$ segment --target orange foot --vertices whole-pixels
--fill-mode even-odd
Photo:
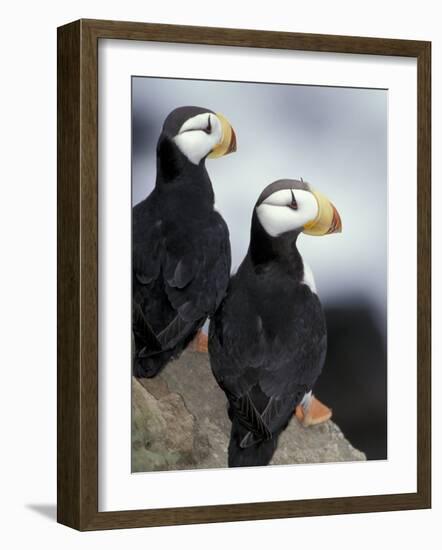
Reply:
[[[188,350],[198,352],[204,353],[208,353],[208,337],[205,333],[200,330],[199,330],[197,334],[193,340],[189,343]]]
[[[299,422],[303,424],[304,427],[320,424],[330,419],[332,415],[332,410],[321,402],[313,395],[312,396],[306,412],[301,405],[297,406],[295,410],[295,415]]]

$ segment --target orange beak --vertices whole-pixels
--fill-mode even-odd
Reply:
[[[303,232],[309,235],[317,236],[321,236],[329,234],[342,232],[342,223],[340,215],[336,208],[325,195],[317,191],[312,191],[312,193],[316,198],[318,205],[318,214],[314,220],[305,224]]]
[[[220,142],[216,144],[207,158],[218,158],[226,155],[236,151],[237,145],[236,135],[231,125],[228,121],[222,114],[216,113],[217,118],[220,120],[222,128],[222,137]]]

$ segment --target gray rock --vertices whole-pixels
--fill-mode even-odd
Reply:
[[[227,414],[226,399],[212,375],[207,354],[187,351],[177,360],[172,362],[154,379],[133,379],[132,408],[132,472],[208,468],[219,468],[228,466],[226,452],[229,438],[230,424]],[[331,420],[317,426],[305,428],[293,417],[287,428],[281,436],[271,464],[284,464],[334,462],[365,460],[365,455],[351,446],[337,426]]]

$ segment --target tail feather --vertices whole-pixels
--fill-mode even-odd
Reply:
[[[242,446],[242,442],[249,432],[234,420],[232,424],[232,428],[228,451],[228,467],[267,466],[272,458],[277,446],[277,435],[265,440],[261,440],[250,446],[246,447]]]
[[[166,352],[159,354],[148,356],[136,355],[133,359],[133,375],[138,378],[151,378],[157,375],[167,363],[172,356],[172,352],[166,350]]]

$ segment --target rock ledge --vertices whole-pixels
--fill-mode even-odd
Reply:
[[[230,425],[226,411],[226,399],[212,375],[207,354],[187,351],[177,360],[172,362],[154,379],[132,380],[132,472],[172,470],[183,470],[199,468],[223,468],[227,466],[226,450],[228,445]],[[340,430],[331,420],[314,427],[304,428],[294,417],[280,438],[278,448],[271,463],[277,465],[290,464],[336,462],[365,460],[365,455],[351,446]]]

